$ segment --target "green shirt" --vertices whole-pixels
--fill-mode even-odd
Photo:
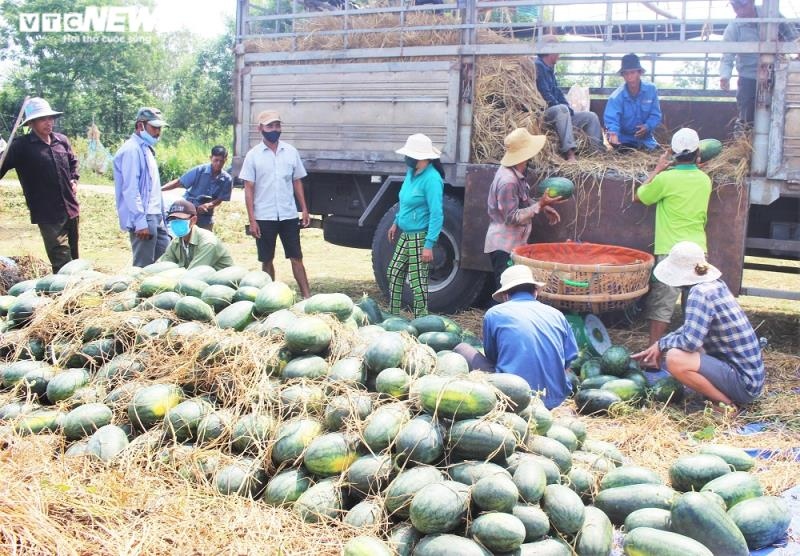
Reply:
[[[226,246],[210,231],[193,226],[188,243],[182,246],[183,240],[175,237],[168,246],[166,250],[159,260],[173,262],[187,269],[207,264],[217,270],[234,265],[233,260]]]
[[[692,241],[707,251],[705,228],[711,188],[711,179],[694,164],[680,164],[671,169],[660,172],[651,182],[640,187],[637,191],[638,198],[645,205],[656,204],[655,231],[655,240],[654,255],[668,254],[671,248],[680,241]]]

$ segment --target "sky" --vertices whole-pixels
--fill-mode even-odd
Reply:
[[[167,32],[172,31],[187,30],[199,35],[206,37],[216,36],[224,31],[226,18],[234,19],[236,14],[236,0],[155,0],[155,12],[159,18],[159,30]]]

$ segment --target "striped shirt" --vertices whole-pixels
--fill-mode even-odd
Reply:
[[[491,253],[495,251],[501,251],[509,253],[516,247],[527,244],[531,232],[533,215],[539,212],[538,203],[533,203],[530,187],[524,176],[512,168],[501,166],[496,173],[488,194],[488,213],[490,220],[485,240],[484,253]]]
[[[711,282],[696,284],[690,289],[686,305],[684,324],[677,330],[663,337],[658,343],[662,352],[674,347],[689,352],[697,352],[702,348],[709,355],[728,363],[740,376],[747,392],[754,397],[758,396],[762,391],[765,378],[765,371],[758,339],[747,317],[723,281],[717,280]]]

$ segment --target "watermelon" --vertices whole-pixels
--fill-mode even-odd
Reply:
[[[108,278],[104,281],[102,288],[103,292],[118,293],[127,290],[134,281],[133,277],[125,275],[116,275]]]
[[[501,373],[488,373],[485,378],[489,383],[500,391],[508,401],[508,411],[519,412],[527,408],[531,401],[532,396],[530,384],[521,376],[509,373]]]
[[[196,430],[196,438],[198,443],[212,442],[221,437],[228,434],[232,431],[235,421],[235,417],[230,411],[213,411],[208,413],[198,422]]]
[[[132,380],[145,371],[145,366],[143,361],[133,354],[124,353],[118,355],[102,366],[97,372],[95,376],[95,382],[100,383],[109,383],[114,384],[121,382]]]
[[[491,553],[473,540],[453,534],[436,534],[432,535],[428,535],[419,540],[414,549],[413,556],[490,556]]]
[[[254,309],[256,314],[260,316],[268,315],[282,309],[288,309],[294,304],[295,300],[294,292],[285,283],[279,282],[271,282],[262,287],[255,301]]]
[[[386,449],[392,443],[403,426],[410,418],[410,414],[408,409],[405,405],[399,404],[383,405],[375,410],[366,420],[361,434],[365,445],[374,453],[379,453]]]
[[[418,402],[421,408],[429,413],[450,419],[470,419],[483,416],[494,410],[497,404],[497,398],[494,388],[486,383],[460,379],[452,380],[428,381],[420,388]]]
[[[8,307],[7,314],[7,321],[12,328],[22,326],[28,323],[33,317],[36,310],[50,303],[52,301],[46,297],[28,296],[18,296],[16,300]]]
[[[243,458],[221,468],[217,470],[214,480],[214,485],[219,493],[227,495],[237,495],[254,499],[260,497],[267,483],[267,475],[255,460]]]
[[[21,435],[37,434],[43,432],[55,432],[60,428],[64,413],[56,409],[37,409],[22,414],[14,424],[14,431]]]
[[[216,325],[222,329],[232,329],[237,331],[241,331],[254,320],[253,312],[254,302],[245,300],[235,302],[218,312],[215,318]]]
[[[77,407],[68,413],[64,418],[62,422],[62,429],[67,440],[77,440],[90,435],[96,430],[103,426],[110,424],[112,419],[112,412],[110,408],[104,404],[100,403],[89,403]]]
[[[630,513],[642,508],[658,508],[668,510],[672,508],[673,501],[677,498],[678,493],[667,486],[650,484],[637,484],[606,489],[599,492],[594,501],[594,505],[605,513],[615,525],[622,525]]]
[[[85,358],[91,367],[98,367],[104,363],[109,361],[122,350],[121,345],[113,338],[102,338],[100,339],[91,341],[83,345],[80,350],[80,354]]]
[[[10,287],[7,293],[11,296],[18,297],[22,294],[29,291],[35,291],[36,279],[30,279],[18,282]]]
[[[393,556],[394,553],[384,541],[376,537],[368,536],[359,536],[349,540],[345,545],[343,549],[343,556]],[[345,523],[351,523],[345,518]]]
[[[168,331],[171,325],[171,321],[167,318],[157,318],[147,323],[138,330],[136,334],[136,343],[141,344],[151,340],[159,338],[165,335]]]
[[[301,467],[299,468],[291,468],[278,473],[270,479],[263,494],[263,501],[267,504],[277,506],[293,504],[300,496],[312,486],[313,482],[311,475]]]
[[[470,527],[470,535],[483,546],[494,553],[513,552],[523,543],[526,535],[526,530],[523,523],[516,517],[511,514],[498,512],[483,513],[473,521]]]
[[[458,377],[466,377],[469,373],[469,364],[463,356],[455,352],[447,350],[436,352],[436,365],[433,373],[441,376]]]
[[[173,311],[177,302],[184,296],[174,291],[169,291],[156,294],[149,298],[146,302],[141,305],[143,309],[148,309],[153,308],[168,311]]]
[[[714,492],[723,498],[727,510],[731,508],[744,500],[759,497],[764,495],[762,487],[757,477],[747,472],[741,471],[735,471],[723,475],[706,483],[701,489],[701,492]]]
[[[69,369],[54,375],[47,384],[46,393],[48,400],[52,403],[56,403],[68,399],[80,388],[86,385],[89,380],[89,373],[84,369]]]
[[[335,432],[321,435],[313,439],[306,450],[303,459],[304,466],[312,473],[321,477],[327,477],[340,474],[348,468],[357,458],[354,439],[342,433]]]
[[[388,514],[407,519],[409,515],[409,505],[414,495],[425,486],[429,484],[445,481],[443,474],[437,468],[426,465],[420,465],[401,471],[388,486],[385,491],[385,507]]]
[[[323,427],[321,423],[311,418],[299,418],[281,423],[278,427],[271,453],[271,459],[276,468],[284,464],[293,464],[303,453],[311,442],[323,433]]]
[[[518,490],[520,500],[529,504],[535,504],[539,502],[543,495],[547,484],[547,475],[542,465],[532,460],[520,462],[513,474],[513,481]]]
[[[379,335],[368,347],[364,356],[364,362],[368,370],[376,374],[387,368],[403,367],[406,349],[405,343],[399,334],[392,333]]]
[[[232,299],[233,303],[241,301],[248,301],[254,303],[255,300],[260,290],[259,288],[247,286],[240,286],[236,291]]]
[[[713,502],[701,493],[693,492],[687,492],[679,497],[675,502],[671,510],[671,527],[674,532],[692,538],[701,543],[715,554],[723,554],[733,556],[748,556],[749,552],[745,538],[739,529],[723,508]]]
[[[600,388],[601,391],[610,391],[617,395],[622,401],[634,403],[641,401],[645,395],[645,389],[638,383],[628,379],[623,378],[619,378],[604,383]]]
[[[334,432],[341,429],[348,425],[354,424],[367,418],[373,410],[372,399],[369,395],[351,391],[347,393],[335,396],[329,400],[326,406],[324,414],[324,422],[327,430]]]
[[[339,518],[343,510],[343,501],[342,493],[336,478],[331,478],[320,481],[301,494],[294,504],[293,509],[305,522],[317,522]]]
[[[141,297],[150,297],[163,292],[174,291],[177,286],[177,280],[173,278],[169,278],[161,275],[153,275],[145,278],[138,287],[138,295]]]
[[[207,400],[200,398],[186,400],[171,408],[167,411],[164,426],[169,437],[173,438],[178,442],[184,442],[196,438],[199,424],[208,414],[212,412],[213,407]]]
[[[120,454],[128,447],[129,443],[128,437],[125,431],[120,427],[111,424],[107,424],[96,430],[89,438],[86,447],[86,453],[106,462],[110,461]]]
[[[408,320],[402,317],[395,316],[391,316],[380,322],[379,326],[390,332],[405,332],[412,336],[418,336],[418,331],[410,323]]]
[[[510,513],[520,497],[520,493],[515,483],[509,477],[501,475],[483,477],[475,483],[471,491],[471,496],[473,504],[483,511],[497,511]]]
[[[569,178],[555,176],[551,176],[541,181],[538,185],[538,190],[540,195],[546,195],[550,197],[561,197],[565,199],[570,197],[574,194],[575,187],[574,183]]]
[[[598,376],[603,374],[603,370],[602,361],[596,358],[590,358],[584,362],[581,366],[580,371],[580,378],[582,382],[590,378]]]
[[[670,375],[659,379],[654,382],[650,390],[650,396],[655,401],[663,403],[675,403],[682,400],[684,393],[683,385],[676,379]]]
[[[386,396],[400,400],[407,398],[409,391],[411,381],[411,377],[401,368],[388,368],[381,371],[377,376],[375,380],[376,391]]]
[[[535,435],[528,438],[527,447],[532,453],[541,455],[555,462],[562,473],[567,473],[571,467],[572,463],[571,452],[559,441],[543,436]]]
[[[581,556],[607,556],[611,554],[614,543],[614,533],[612,525],[607,516],[600,510],[589,505],[585,510],[585,515],[584,522],[577,536],[576,547],[576,553]]]
[[[239,282],[239,288],[246,287],[253,287],[259,289],[272,282],[272,279],[269,274],[261,270],[254,270],[246,273]]]
[[[584,504],[591,504],[596,493],[596,486],[597,478],[595,473],[581,467],[577,467],[573,466],[567,475],[567,486],[580,496]]]
[[[241,281],[248,273],[246,269],[236,266],[231,266],[216,271],[215,273],[208,277],[207,281],[209,285],[222,285],[234,289],[238,288]]]
[[[164,418],[168,410],[182,402],[183,394],[179,387],[169,384],[153,384],[136,392],[128,405],[127,413],[131,423],[141,429],[148,429]]]
[[[268,414],[251,413],[241,416],[234,425],[232,432],[232,439],[231,448],[234,452],[241,453],[250,453],[259,454],[261,450],[265,449],[275,426],[274,419]]]
[[[624,521],[624,529],[627,533],[639,527],[648,527],[660,530],[667,531],[671,531],[671,513],[669,510],[657,508],[642,508],[629,514]]]
[[[421,464],[431,464],[437,462],[444,454],[444,442],[440,424],[429,415],[423,414],[412,419],[404,424],[395,438],[394,450],[396,454],[396,463],[401,467],[410,462]]]
[[[627,372],[630,361],[630,352],[623,346],[613,345],[604,352],[601,357],[601,364],[603,373],[620,377]]]
[[[307,316],[309,317],[301,317],[288,324],[285,331],[285,340],[286,346],[292,353],[299,354],[316,354],[321,353],[328,349],[333,337],[333,333],[329,325],[323,320],[317,317]]]
[[[708,482],[732,471],[725,460],[717,456],[708,454],[680,456],[671,466],[669,470],[670,481],[674,489],[681,492],[698,491]]]
[[[287,413],[302,412],[315,412],[319,410],[324,403],[325,395],[324,391],[319,386],[308,384],[294,384],[281,389],[279,396],[283,411]]]
[[[523,523],[526,532],[524,542],[529,543],[542,538],[547,534],[550,528],[550,523],[547,515],[538,505],[530,504],[516,504],[513,508],[511,513]]]
[[[538,397],[533,397],[528,407],[520,412],[520,416],[529,421],[532,431],[535,429],[536,434],[543,435],[547,433],[553,422],[553,416]]]
[[[581,389],[575,396],[575,402],[578,413],[585,415],[589,415],[607,413],[613,404],[623,402],[619,395],[612,391],[600,389]]]
[[[45,365],[27,371],[20,382],[23,387],[23,396],[29,396],[37,398],[46,398],[46,392],[49,382],[55,375],[55,368]]]
[[[428,345],[436,351],[451,350],[461,342],[461,338],[458,334],[447,332],[427,332],[418,335],[419,342]]]
[[[553,484],[545,487],[541,504],[543,511],[547,514],[554,529],[563,534],[576,534],[582,527],[585,516],[585,508],[581,499],[573,490],[566,486]]]
[[[715,455],[720,457],[733,467],[735,471],[749,471],[755,466],[755,459],[742,449],[734,447],[721,445],[706,444],[701,446],[699,450],[700,454],[708,454]]]
[[[612,461],[617,465],[622,465],[625,461],[625,457],[613,443],[598,440],[586,439],[582,444],[581,449],[585,451],[600,455]]]
[[[201,300],[213,308],[216,314],[220,312],[231,304],[236,291],[232,288],[221,284],[219,285],[210,285],[203,291],[200,297]]]
[[[723,148],[722,144],[719,140],[712,138],[708,138],[706,139],[702,139],[699,146],[700,162],[704,163],[714,158],[720,154]]]
[[[185,277],[190,277],[197,280],[200,280],[208,284],[208,280],[218,271],[209,265],[197,265],[199,266],[194,266],[186,271]]]
[[[603,476],[598,487],[601,490],[636,484],[654,484],[658,485],[663,483],[659,475],[650,469],[633,465],[626,465],[611,470]]]
[[[547,432],[545,436],[560,443],[571,452],[577,450],[579,442],[576,435],[568,428],[558,424],[554,423]]]
[[[411,556],[414,549],[422,536],[410,523],[404,522],[392,527],[389,531],[387,540],[390,546],[398,556]]]
[[[742,533],[749,548],[755,550],[777,544],[785,537],[792,518],[792,514],[786,501],[782,498],[771,496],[761,496],[742,501],[728,510],[727,515]]]
[[[513,432],[501,424],[482,419],[468,419],[455,422],[450,429],[448,439],[448,447],[454,452],[454,456],[466,459],[479,459],[484,460],[492,458],[503,460],[514,452],[516,445],[516,440]]]
[[[354,304],[350,298],[346,295],[341,293],[323,293],[321,294],[316,294],[307,299],[304,308],[304,313],[311,314],[324,313],[333,315],[340,321],[345,321],[353,314]]]
[[[700,556],[713,556],[712,552],[702,544],[693,539],[676,533],[645,527],[639,527],[625,534],[623,548],[626,555],[661,555]]]
[[[388,454],[379,455],[367,454],[356,459],[345,472],[344,477],[352,494],[361,497],[382,492],[388,482],[394,474],[394,470],[391,458]]]
[[[421,334],[429,332],[443,332],[447,331],[447,323],[442,316],[430,314],[424,316],[418,317],[409,322],[417,330],[418,334]]]
[[[202,295],[203,291],[210,285],[206,282],[190,276],[184,276],[176,285],[175,291],[184,296],[191,296],[199,299]]]
[[[413,496],[409,509],[410,521],[417,530],[424,534],[449,532],[458,526],[466,517],[469,497],[469,491],[467,486],[452,480],[425,485]]]

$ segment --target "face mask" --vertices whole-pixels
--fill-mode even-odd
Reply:
[[[140,133],[140,138],[151,147],[155,146],[159,139],[159,137],[154,137],[148,133],[146,129],[142,129]]]
[[[262,135],[269,143],[277,143],[281,134],[281,131],[262,131]]]
[[[169,226],[170,230],[175,237],[182,238],[189,234],[190,228],[190,221],[181,219],[175,219],[169,221]]]
[[[416,168],[418,161],[415,159],[408,156],[405,156],[404,160],[407,167],[411,169],[416,169]]]

